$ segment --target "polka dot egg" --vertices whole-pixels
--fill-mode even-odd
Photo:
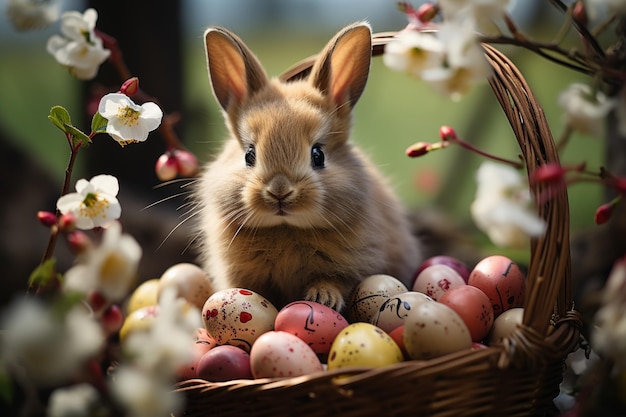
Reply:
[[[373,367],[382,367],[403,361],[403,354],[400,348],[392,338],[388,334],[378,327],[372,324],[363,322],[357,322],[349,325],[340,332],[333,342],[330,351],[328,359],[328,369],[330,370],[348,367],[356,367],[360,366]]]

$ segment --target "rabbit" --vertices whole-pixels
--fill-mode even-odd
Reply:
[[[353,288],[365,277],[375,274],[389,274],[408,284],[423,258],[419,242],[412,233],[405,209],[386,180],[368,158],[350,139],[352,112],[366,85],[370,67],[372,42],[371,29],[367,22],[358,22],[343,28],[319,54],[307,79],[287,82],[269,78],[257,58],[236,35],[223,28],[213,27],[204,32],[209,76],[215,97],[222,109],[230,135],[217,157],[204,166],[193,191],[193,198],[197,208],[197,237],[200,260],[210,277],[216,291],[229,288],[246,288],[259,293],[279,308],[295,300],[315,301],[341,312]]]

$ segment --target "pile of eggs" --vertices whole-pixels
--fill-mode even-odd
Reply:
[[[163,288],[173,285],[180,296],[201,310],[204,328],[198,329],[195,340],[191,340],[195,354],[193,361],[180,371],[179,379],[200,378],[215,382],[241,379],[291,377],[348,367],[381,367],[407,360],[426,360],[462,350],[481,349],[508,336],[522,319],[525,288],[525,277],[516,263],[504,256],[490,256],[481,260],[471,271],[459,260],[446,256],[437,256],[427,260],[419,267],[409,288],[390,275],[373,275],[365,279],[354,288],[343,314],[317,302],[300,300],[291,303],[279,310],[260,294],[244,288],[234,288],[212,292],[204,271],[192,264],[177,264],[168,269],[161,278],[144,282],[132,293],[127,306],[128,315],[120,332],[121,343],[132,332],[148,329],[151,321],[158,313],[158,297]]]

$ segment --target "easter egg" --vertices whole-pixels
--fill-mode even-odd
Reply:
[[[522,322],[523,318],[524,310],[523,308],[512,308],[505,311],[498,316],[494,321],[493,328],[489,336],[489,345],[500,343],[504,338],[508,338]]]
[[[393,276],[382,274],[377,274],[366,277],[353,289],[347,304],[348,314],[348,319],[351,323],[358,322],[369,322],[374,315],[378,312],[380,305],[393,295],[408,291],[405,285],[399,280]]]
[[[252,346],[250,353],[250,361],[253,378],[293,377],[304,375],[322,371],[323,367],[315,352],[301,339],[293,334],[281,331],[269,331],[260,336]]]
[[[178,376],[179,380],[195,378],[197,377],[197,364],[204,354],[216,346],[215,342],[208,334],[204,328],[198,328],[193,341],[193,350],[192,357],[189,362],[181,367],[178,371]]]
[[[479,342],[485,338],[492,328],[494,317],[493,308],[490,299],[486,296],[482,290],[470,285],[466,285],[453,288],[443,294],[438,301],[453,309],[463,320],[467,327],[474,342]]]
[[[394,295],[381,304],[378,311],[371,320],[371,323],[377,326],[386,332],[390,332],[399,326],[402,325],[408,310],[411,310],[417,303],[426,302],[435,302],[432,298],[422,293],[414,291],[409,291]]]
[[[473,269],[468,280],[468,284],[476,287],[482,290],[490,299],[493,307],[495,318],[503,312],[511,308],[519,307],[523,307],[525,288],[525,278],[518,265],[506,256],[494,255],[482,259]]]
[[[327,306],[313,301],[295,301],[282,308],[277,314],[274,325],[274,330],[288,332],[298,337],[304,341],[318,354],[328,354],[331,344],[339,332],[349,324],[341,314]]]
[[[159,305],[152,305],[148,306],[142,307],[134,311],[125,318],[119,333],[120,342],[124,343],[130,334],[138,332],[144,332],[150,330],[158,314],[159,309]]]
[[[179,263],[168,268],[162,275],[159,280],[159,295],[166,287],[174,287],[177,292],[177,296],[184,298],[190,303],[200,309],[202,308],[206,300],[213,292],[209,277],[199,266],[189,263]]]
[[[465,349],[470,349],[472,345],[472,340],[469,330],[459,315],[449,307],[439,302],[426,302],[418,304],[415,309],[409,310],[404,322],[404,332],[403,337],[406,351],[410,358],[417,360],[427,360]]]
[[[211,382],[220,382],[238,379],[253,379],[250,362],[250,354],[240,348],[230,345],[221,345],[208,350],[200,359],[197,364],[196,371],[196,376]]]
[[[150,279],[143,282],[131,293],[126,306],[126,311],[128,315],[140,308],[158,304],[159,279]]]
[[[411,290],[423,293],[436,300],[437,300],[447,291],[452,288],[467,284],[460,274],[450,267],[445,265],[431,265],[422,270],[416,278]]]
[[[256,339],[264,333],[273,330],[274,322],[278,312],[274,305],[256,292],[241,288],[231,288],[214,293],[206,301],[202,310],[204,326],[208,333],[219,345],[228,344],[239,347],[248,352]]]
[[[382,367],[403,361],[404,357],[400,348],[388,334],[373,324],[361,322],[351,324],[342,330],[333,342],[328,358],[328,369],[330,370],[348,367],[356,367],[360,366],[371,367]]]
[[[469,277],[470,271],[467,266],[463,262],[456,258],[449,256],[441,255],[437,255],[439,256],[434,256],[427,259],[420,265],[415,273],[413,278],[412,285],[419,274],[426,268],[432,265],[444,265],[449,267],[456,271],[464,280],[466,284]]]

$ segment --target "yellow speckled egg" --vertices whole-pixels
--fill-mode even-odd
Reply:
[[[382,274],[375,274],[367,277],[360,282],[353,290],[349,298],[347,305],[348,310],[347,315],[348,321],[352,323],[357,322],[370,322],[373,316],[378,313],[380,306],[393,295],[408,291],[407,287],[399,280],[393,276]]]
[[[204,270],[195,264],[187,263],[180,263],[172,266],[163,273],[159,281],[159,297],[165,288],[172,287],[176,289],[178,296],[184,298],[192,304],[201,309],[208,298],[214,291],[210,279]]]
[[[403,338],[406,350],[410,358],[417,360],[426,360],[473,347],[470,332],[460,316],[452,309],[446,305],[438,302],[423,302],[408,311],[404,320],[404,331]]]
[[[126,310],[128,315],[129,314],[143,307],[159,304],[158,303],[159,279],[156,278],[147,280],[140,284],[132,293],[128,301]]]
[[[158,314],[159,309],[159,305],[151,305],[149,306],[141,307],[130,314],[126,317],[119,333],[120,341],[123,344],[130,334],[137,332],[148,331],[150,330]]]
[[[351,324],[344,328],[335,339],[332,344],[328,358],[328,370],[350,367],[382,367],[403,361],[403,354],[401,350],[394,340],[385,332],[381,329],[369,323],[361,322]]]

